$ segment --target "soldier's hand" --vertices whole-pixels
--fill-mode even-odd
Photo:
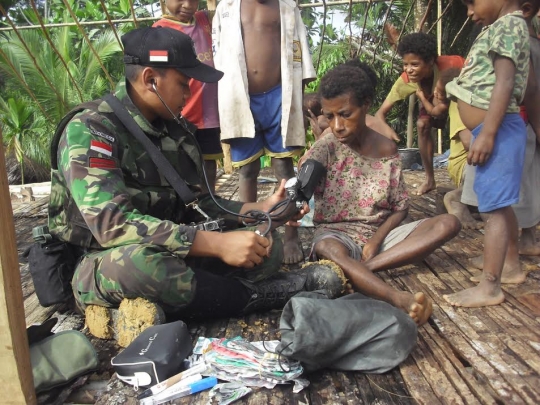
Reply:
[[[261,236],[252,231],[237,231],[220,234],[224,236],[219,246],[215,247],[219,249],[219,257],[227,264],[237,267],[252,268],[262,263],[264,259],[269,253],[267,249],[270,247],[270,240]]]

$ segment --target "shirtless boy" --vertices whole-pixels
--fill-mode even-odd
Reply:
[[[484,244],[484,269],[479,285],[444,297],[452,306],[477,307],[500,304],[505,300],[501,285],[501,275],[505,261],[510,254],[514,263],[509,270],[517,276],[522,274],[516,249],[518,228],[516,217],[511,205],[518,202],[526,141],[526,130],[524,122],[519,114],[519,105],[524,98],[529,68],[529,58],[530,52],[527,26],[517,0],[465,0],[468,10],[468,14],[472,21],[484,27],[471,48],[463,69],[459,77],[446,86],[447,93],[457,101],[461,119],[466,127],[472,131],[473,139],[467,157],[468,163],[476,167],[474,190],[478,198],[478,210],[487,217]]]
[[[260,171],[260,156],[270,155],[275,175],[279,181],[293,177],[294,171],[292,157],[300,155],[305,145],[305,131],[303,122],[302,103],[304,85],[316,77],[309,50],[305,28],[295,3],[290,0],[222,0],[218,5],[213,22],[213,45],[215,66],[226,74],[218,86],[218,104],[221,126],[221,140],[230,144],[233,166],[240,169],[239,191],[240,199],[247,202],[256,201],[257,193],[257,178]],[[299,246],[297,230],[286,226],[284,242],[284,264],[296,263],[303,259],[303,254]]]

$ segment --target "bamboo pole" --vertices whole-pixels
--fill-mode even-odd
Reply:
[[[386,25],[389,14],[390,14],[391,8],[395,0],[391,0],[386,11],[382,24],[383,30]],[[378,42],[374,51],[373,55],[372,64],[375,60],[375,56],[383,40],[385,35],[381,35],[381,36]]]
[[[414,109],[416,102],[416,96],[414,93],[409,96],[408,112],[407,121],[407,137],[406,142],[407,148],[411,148],[413,146],[414,134],[413,128],[414,126],[413,117]]]
[[[5,162],[2,135],[0,126],[0,221],[2,228],[0,235],[0,363],[2,367],[2,373],[0,373],[0,383],[3,391],[2,398],[2,404],[26,404],[33,405],[37,403],[34,386],[25,321],[24,307],[14,225]]]
[[[139,17],[134,20],[133,18],[127,19],[102,20],[94,21],[83,21],[79,22],[79,25],[84,26],[94,26],[113,23],[116,24],[129,23],[159,20],[162,17]],[[387,0],[340,0],[336,1],[327,2],[327,6],[333,6],[353,4],[367,3],[371,1],[374,2],[382,2]],[[69,23],[56,23],[44,24],[44,28],[51,28],[75,26],[78,24],[71,22]],[[325,3],[319,2],[321,3],[307,3],[298,5],[299,9],[306,8],[310,8],[323,7]],[[16,27],[20,30],[29,29],[39,29],[41,25],[27,25]],[[2,27],[0,31],[10,31],[14,29],[11,27]],[[162,4],[162,9],[164,9],[163,2]]]
[[[94,55],[98,61],[102,70],[105,74],[109,82],[112,90],[113,88],[114,90],[115,84],[110,75],[108,71],[104,65],[99,55],[93,46],[84,29],[80,25],[78,20],[74,12],[69,4],[67,0],[63,0],[63,2],[71,16],[77,24],[77,26],[83,37],[87,43],[91,51]]]
[[[364,38],[364,34],[370,9],[372,4],[372,1],[370,0],[364,12],[364,18],[360,39],[360,47],[361,49],[363,44]]]
[[[134,7],[133,0],[129,0],[130,8],[134,24],[135,24],[135,28],[139,28],[139,24],[137,20]]]
[[[65,69],[70,79],[78,93],[81,102],[85,101],[80,88],[78,84],[75,80],[70,71],[65,61],[51,39],[45,27],[42,19],[38,11],[34,0],[31,0],[31,5],[37,18],[39,22],[43,32],[47,40],[51,46],[53,50],[59,58]]]
[[[442,18],[441,20],[442,14],[442,0],[437,0],[437,14],[438,18],[437,27],[437,42],[438,54],[441,55],[442,53]],[[437,133],[437,148],[438,154],[443,154],[442,147],[442,130],[438,128]]]
[[[319,66],[323,48],[325,32],[326,32],[326,23],[327,9],[327,5],[325,0],[323,0],[323,7],[324,5],[323,14],[323,26],[322,31],[320,37],[320,45],[317,60],[317,64],[315,68],[316,73],[318,74]]]
[[[100,2],[105,13],[110,26],[115,36],[117,41],[122,49],[123,49],[123,45],[116,29],[109,14],[105,3],[104,0],[100,0]]]
[[[111,20],[85,21],[80,21],[78,25],[84,26],[98,26],[110,23],[118,24],[127,23],[134,23],[134,19],[113,19]],[[67,22],[65,23],[54,23],[44,24],[43,27],[47,28],[72,27],[77,26],[77,23],[73,22]],[[41,25],[28,25],[16,27],[20,30],[27,29],[37,29],[41,27]],[[160,19],[162,17],[145,17],[143,18],[138,18],[137,22],[146,21],[155,21]],[[10,27],[0,28],[0,31],[10,31],[13,29]]]

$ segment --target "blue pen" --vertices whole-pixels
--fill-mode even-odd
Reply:
[[[214,387],[217,383],[217,377],[206,377],[206,378],[188,385],[182,389],[168,395],[165,391],[153,397],[142,399],[146,403],[150,403],[153,405],[158,405],[163,403],[169,401],[200,392],[208,389]]]

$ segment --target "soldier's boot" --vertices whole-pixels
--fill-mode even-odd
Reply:
[[[151,326],[161,324],[165,322],[165,315],[160,306],[140,297],[135,299],[123,299],[118,308],[111,308],[95,305],[88,305],[85,310],[86,321],[90,334],[101,339],[115,339],[120,347],[126,347],[143,331]]]
[[[322,260],[322,261],[305,264],[300,270],[287,272],[280,272],[268,279],[255,283],[250,282],[246,280],[240,280],[251,292],[251,298],[244,310],[245,314],[253,312],[274,309],[280,309],[296,294],[303,291],[313,291],[318,290],[323,292],[329,298],[335,298],[341,295],[344,291],[347,280],[340,267],[333,262],[328,260]]]

